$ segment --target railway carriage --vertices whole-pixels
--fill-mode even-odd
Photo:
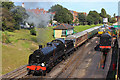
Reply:
[[[74,42],[74,48],[77,48],[79,46],[88,39],[87,36],[87,32],[86,31],[82,31],[82,32],[77,33],[73,35],[68,35],[70,36],[66,37],[66,40],[71,40],[71,38]]]
[[[86,41],[87,40],[94,36],[98,31],[101,26],[96,26],[98,27],[91,28],[81,32],[71,35],[67,36],[66,39],[66,40],[70,40],[70,39],[74,40],[74,48],[76,48]]]
[[[88,39],[89,39],[94,36],[94,35],[98,33],[99,29],[101,26],[96,26],[98,27],[95,27],[85,30],[88,34],[87,33]]]

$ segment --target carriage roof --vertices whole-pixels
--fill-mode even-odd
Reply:
[[[95,29],[97,29],[101,27],[102,26],[96,26],[98,27],[94,27],[81,32],[76,33],[72,35],[67,36],[66,39],[74,39],[82,36],[86,34],[88,33],[86,32],[90,32],[94,30]]]
[[[82,36],[88,33],[85,31],[81,31],[83,32],[76,33],[72,35],[67,36],[66,39],[74,39]]]

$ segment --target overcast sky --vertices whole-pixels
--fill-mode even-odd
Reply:
[[[70,10],[72,10],[80,12],[87,12],[87,13],[91,10],[95,10],[100,13],[101,9],[101,8],[105,8],[106,12],[112,16],[113,16],[113,15],[115,12],[117,16],[118,14],[118,1],[120,0],[18,0],[20,1],[16,0],[11,0],[16,3],[14,4],[17,5],[21,5],[23,1],[25,3],[25,7],[28,9],[29,7],[29,9],[38,8],[44,8],[46,10],[50,9],[51,6],[57,4],[59,4],[66,8]]]

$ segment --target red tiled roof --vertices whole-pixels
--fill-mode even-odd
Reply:
[[[40,14],[41,13],[45,14],[49,12],[47,11],[45,11],[42,7],[41,9],[37,8],[35,9],[29,9],[26,11],[33,12],[36,14]],[[55,14],[57,12],[51,12],[51,14]]]
[[[61,24],[52,29],[57,30],[64,30],[65,28],[65,30],[69,29],[73,29],[74,27],[68,24]]]

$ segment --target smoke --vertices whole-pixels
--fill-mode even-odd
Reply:
[[[39,9],[42,8],[49,7],[49,9],[51,4],[53,4],[49,2],[48,4],[48,2],[46,3],[32,2],[25,2],[24,4],[24,8],[23,8],[20,6],[14,7],[16,8],[11,9],[11,13],[12,12],[16,13],[17,12],[21,14],[24,13],[22,16],[24,20],[23,22],[26,22],[30,24],[34,24],[37,34],[37,40],[39,44],[45,44],[49,41],[50,41],[51,38],[47,35],[49,35],[49,33],[46,33],[50,31],[47,27],[47,26],[49,23],[51,19],[51,17],[54,15],[50,15],[52,14],[44,11],[41,11],[40,13]],[[29,9],[34,8],[34,9],[38,8],[38,12],[36,11],[32,11]],[[23,10],[27,9],[26,10],[26,11]]]
[[[36,12],[32,11],[26,10],[29,17],[23,21],[30,23],[28,24],[34,24],[37,34],[37,39],[38,43],[43,45],[44,44],[45,44],[49,41],[51,41],[51,39],[48,35],[50,34],[47,32],[51,31],[47,28],[47,26],[49,23],[51,19],[51,14],[50,13],[42,12],[42,11],[37,13],[36,15]],[[27,5],[25,3],[25,7],[28,6],[30,6],[33,5],[31,6],[38,5],[38,3],[34,3],[30,4],[32,3],[28,4],[27,2]]]
[[[39,44],[46,44],[49,39],[49,35],[48,37],[47,32],[49,31],[47,27],[47,26],[49,23],[51,15],[52,14],[48,13],[43,14],[45,13],[36,14],[33,12],[26,11],[28,12],[26,13],[30,16],[26,19],[25,18],[25,22],[29,22],[27,23],[32,24],[33,23],[36,29],[37,35],[37,40]]]
[[[50,20],[50,15],[51,17],[50,13],[47,13],[43,14],[45,13],[35,14],[37,13],[27,11],[27,13],[29,17],[28,18],[23,21],[25,21],[31,24],[33,23],[35,26],[35,27],[40,28],[48,27],[47,26]]]

